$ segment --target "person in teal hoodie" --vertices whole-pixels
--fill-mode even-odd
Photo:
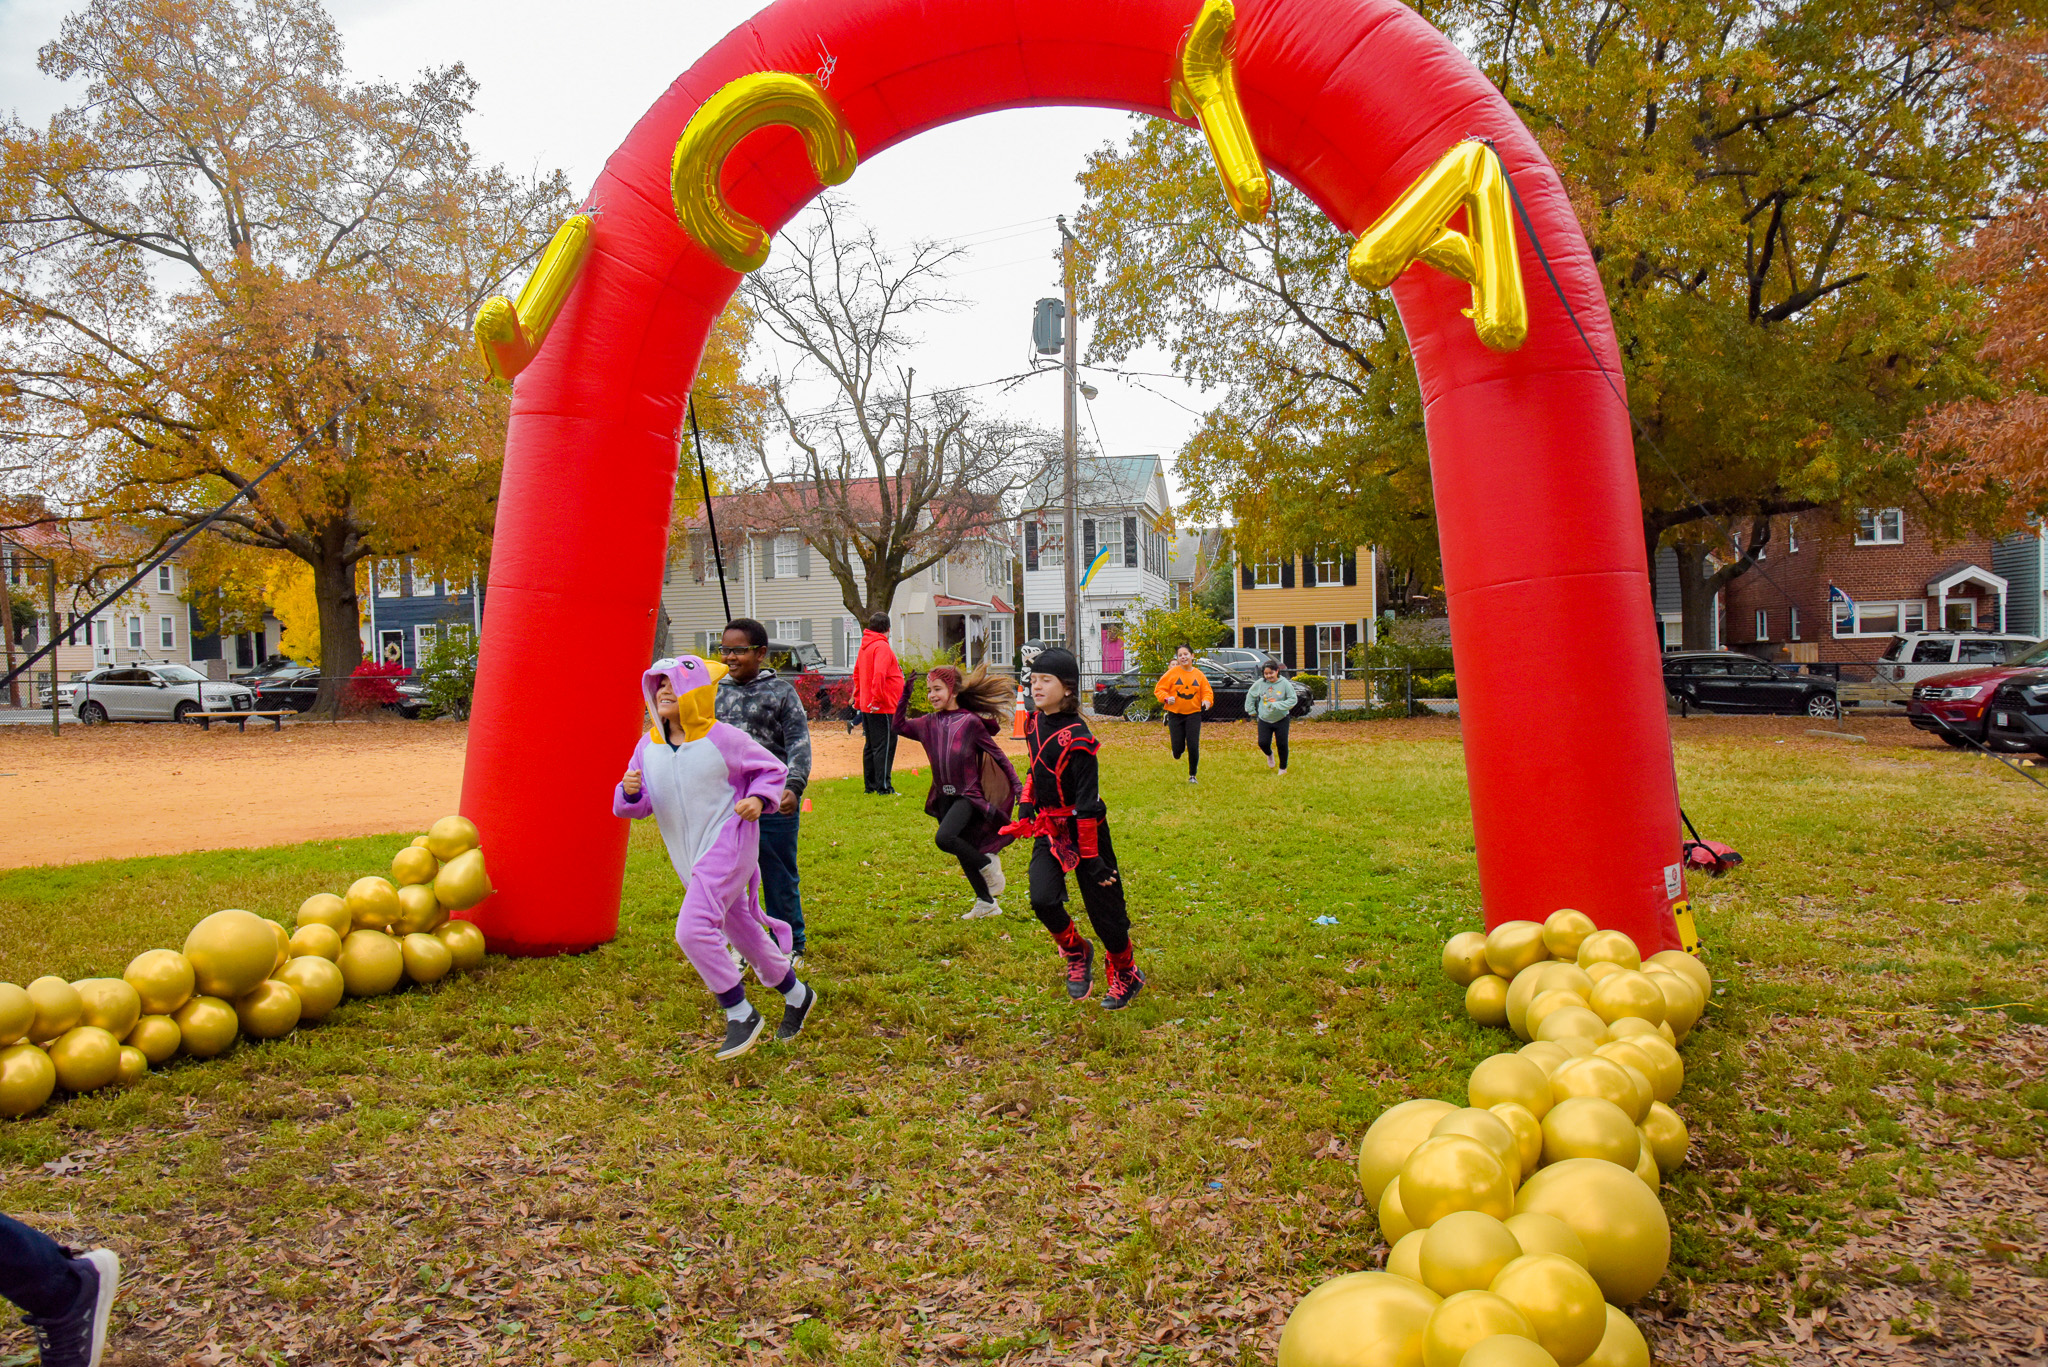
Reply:
[[[1289,732],[1292,712],[1299,699],[1297,685],[1282,677],[1278,665],[1269,661],[1262,666],[1260,681],[1251,686],[1246,695],[1245,711],[1257,720],[1259,749],[1266,754],[1269,769],[1275,767],[1275,748],[1277,744],[1277,772],[1283,777],[1287,771],[1289,752]]]

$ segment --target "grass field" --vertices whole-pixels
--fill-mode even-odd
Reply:
[[[74,1241],[111,1243],[131,1266],[112,1363],[991,1362],[1266,1363],[1292,1301],[1326,1275],[1377,1264],[1378,1236],[1349,1164],[1357,1137],[1384,1106],[1415,1095],[1461,1098],[1464,1072],[1508,1039],[1470,1025],[1436,966],[1440,941],[1477,920],[1461,754],[1455,740],[1398,727],[1302,727],[1288,779],[1270,779],[1242,727],[1212,730],[1200,788],[1182,783],[1152,728],[1109,726],[1105,782],[1150,989],[1121,1016],[1065,1002],[1056,955],[1024,906],[1019,855],[1004,919],[961,923],[966,887],[932,845],[921,802],[866,799],[848,781],[819,785],[802,847],[819,1015],[802,1040],[725,1066],[709,1058],[715,1013],[669,938],[677,889],[651,827],[635,832],[619,940],[575,960],[492,962],[435,988],[346,1006],[321,1026],[0,1125],[0,1206]],[[2039,1350],[2048,1294],[2046,794],[1986,761],[1894,745],[1836,748],[1787,735],[1680,743],[1680,777],[1693,817],[1750,858],[1731,879],[1695,888],[1718,995],[1686,1048],[1693,1161],[1664,1190],[1677,1238],[1671,1276],[1639,1317],[1666,1361],[2010,1361]],[[397,841],[375,839],[0,874],[0,979],[116,972],[136,950],[179,941],[198,914],[231,904],[286,918],[304,895],[383,867]],[[27,1360],[25,1339],[0,1330],[0,1363]]]

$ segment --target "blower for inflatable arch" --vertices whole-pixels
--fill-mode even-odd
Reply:
[[[494,951],[534,955],[586,949],[615,935],[627,835],[608,799],[638,726],[638,680],[652,649],[684,404],[710,328],[742,276],[767,259],[773,234],[822,188],[856,175],[859,161],[937,125],[995,110],[1036,105],[1104,105],[1200,125],[1234,212],[1251,221],[1266,213],[1277,172],[1359,239],[1348,264],[1356,280],[1393,289],[1421,381],[1460,696],[1480,887],[1489,926],[1576,906],[1650,951],[1679,946],[1671,908],[1683,893],[1677,805],[1628,419],[1616,387],[1621,372],[1598,275],[1555,172],[1497,90],[1447,39],[1397,0],[1041,0],[781,0],[729,35],[669,88],[626,138],[516,304],[495,300],[479,318],[479,346],[494,374],[515,382],[461,809],[490,841],[497,894],[477,915]],[[572,641],[592,686],[536,724],[533,686]],[[1579,665],[1588,654],[1604,662],[1596,684]]]

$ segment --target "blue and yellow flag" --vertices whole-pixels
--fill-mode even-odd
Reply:
[[[1099,551],[1082,576],[1078,587],[1085,589],[1096,573],[1110,561],[1111,553],[1109,547]]]

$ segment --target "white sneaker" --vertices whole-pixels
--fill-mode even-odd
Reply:
[[[992,901],[988,902],[977,900],[968,912],[964,913],[961,919],[979,919],[998,916],[1002,914],[1001,907]]]
[[[992,900],[1000,895],[1006,887],[1006,878],[999,853],[987,855],[983,873],[984,881],[990,893]]]
[[[1266,761],[1269,769],[1275,768],[1277,764],[1276,758],[1270,754],[1266,756]]]
[[[1277,771],[1279,776],[1284,777],[1288,771],[1284,768],[1281,768]]]

